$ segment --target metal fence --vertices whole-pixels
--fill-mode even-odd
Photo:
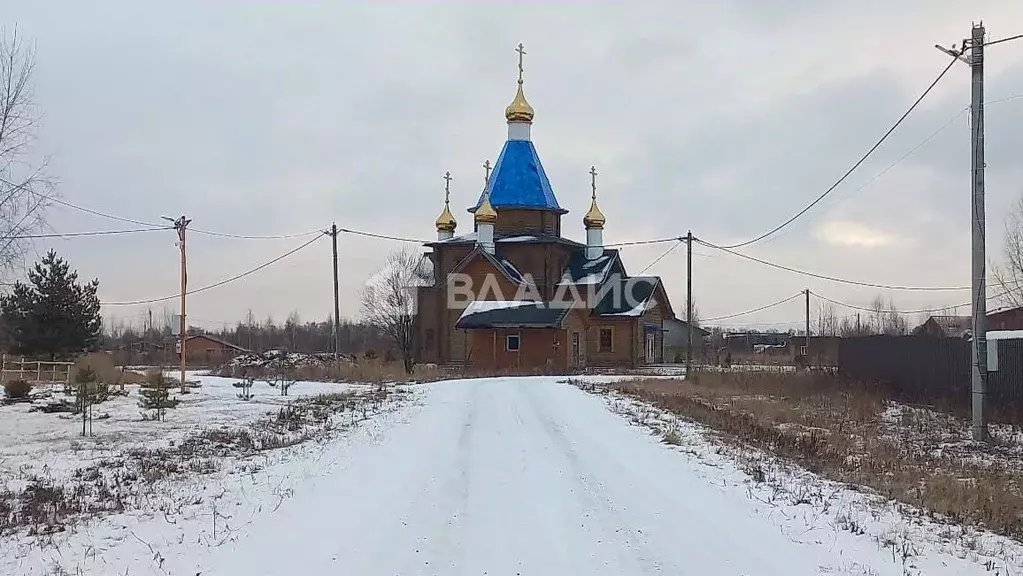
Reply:
[[[921,336],[872,336],[841,339],[838,352],[839,373],[848,378],[867,383],[884,385],[902,399],[912,402],[943,402],[966,408],[970,406],[972,352],[970,342],[960,338]],[[998,371],[988,373],[988,406],[1013,412],[1023,409],[1023,340],[991,340],[987,346],[998,346]]]

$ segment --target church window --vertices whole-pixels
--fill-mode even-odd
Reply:
[[[613,352],[613,329],[609,327],[607,328],[600,328],[599,331],[598,352]]]
[[[506,336],[506,351],[519,351],[520,347],[520,334],[510,334]]]

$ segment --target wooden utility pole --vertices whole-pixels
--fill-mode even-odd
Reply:
[[[186,230],[191,221],[183,215],[176,220],[166,217],[162,218],[172,221],[178,234],[179,240],[178,244],[180,251],[180,307],[179,330],[180,362],[180,385],[182,394],[187,393],[186,376],[186,334],[187,330],[186,309],[187,277],[186,242]]]
[[[334,307],[334,345],[335,361],[340,361],[340,325],[339,302],[338,252],[337,249],[337,243],[339,231],[335,222],[327,234],[332,237],[333,267],[333,285]]]
[[[686,373],[686,380],[691,379],[692,363],[692,352],[693,340],[692,335],[693,331],[692,318],[692,253],[693,235],[689,230],[686,237],[687,249],[687,312],[686,316],[687,332]]]

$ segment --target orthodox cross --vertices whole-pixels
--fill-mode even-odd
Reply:
[[[596,193],[596,180],[597,172],[595,166],[591,166],[590,174],[591,176],[592,200],[593,198],[595,201]]]
[[[521,84],[523,83],[523,57],[526,53],[524,49],[524,45],[520,42],[517,47],[516,50],[519,56],[518,68],[519,74],[518,79],[518,83]]]
[[[483,165],[485,169],[485,190],[487,186],[488,188],[491,165],[488,158]]]
[[[449,205],[449,186],[452,179],[448,170],[444,175],[445,185],[445,205]]]

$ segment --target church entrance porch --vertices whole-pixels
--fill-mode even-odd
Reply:
[[[570,349],[567,330],[555,328],[525,328],[498,328],[469,330],[468,366],[475,369],[499,371],[548,372],[564,373],[568,371]]]

